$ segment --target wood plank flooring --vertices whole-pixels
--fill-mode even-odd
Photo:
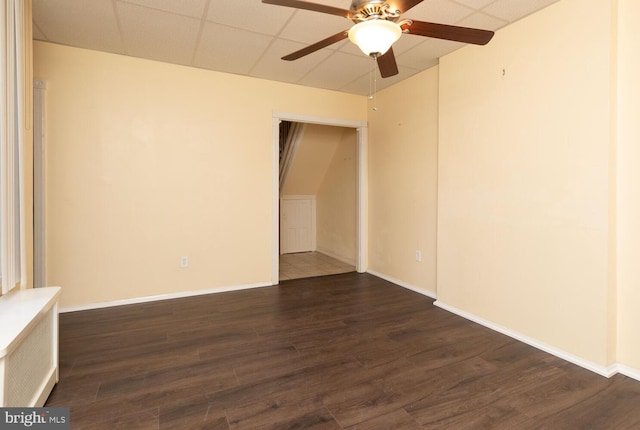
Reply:
[[[280,286],[73,313],[60,315],[61,378],[46,405],[71,407],[71,429],[403,429],[640,429],[640,382],[618,375],[609,380],[435,307],[430,299],[367,274],[352,273],[282,282]]]

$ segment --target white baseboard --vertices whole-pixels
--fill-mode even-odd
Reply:
[[[356,265],[355,263],[355,259],[349,259],[329,251],[323,249],[318,248],[315,250],[319,253],[335,259],[347,264],[354,266]]]
[[[397,285],[415,292],[433,299],[437,299],[436,293],[407,283],[399,280],[387,275],[377,272],[373,270],[367,270],[367,272],[375,276]]]
[[[132,304],[136,304],[164,300],[187,297],[235,291],[269,286],[274,285],[270,282],[261,282],[263,283],[245,284],[241,285],[217,287],[206,289],[172,293],[149,296],[118,300],[105,302],[93,303],[81,305],[62,307],[59,309],[59,313],[63,313],[104,308]]]
[[[614,366],[616,374],[617,373],[619,373],[633,379],[640,381],[640,369],[637,369],[618,363]]]
[[[517,340],[572,363],[582,367],[605,377],[610,377],[617,373],[616,365],[610,366],[604,366],[596,364],[555,347],[551,346],[532,338],[466,312],[437,300],[434,304],[441,308],[464,318],[479,324]]]

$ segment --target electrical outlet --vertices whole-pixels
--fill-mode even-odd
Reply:
[[[189,264],[188,257],[189,256],[182,256],[180,259],[180,268],[187,268]]]
[[[415,258],[416,262],[421,262],[421,252],[420,250],[416,250],[415,253]]]

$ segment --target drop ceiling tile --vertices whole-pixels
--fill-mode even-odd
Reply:
[[[322,62],[334,51],[327,49],[323,49],[294,61],[283,61],[281,57],[305,47],[306,44],[280,39],[276,39],[266,51],[259,61],[250,72],[251,76],[268,79],[294,83],[298,81],[312,69]]]
[[[419,72],[420,70],[399,66],[399,74],[394,76],[382,79],[378,71],[376,75],[375,86],[378,92],[395,84]],[[339,89],[345,92],[368,96],[370,93],[370,85],[373,86],[373,82],[371,82],[371,78],[369,73],[366,73]]]
[[[483,9],[483,12],[504,20],[511,22],[513,22],[554,3],[559,0],[531,0],[525,1],[503,0],[498,0]]]
[[[271,37],[260,34],[207,22],[204,27],[202,36],[194,60],[194,66],[226,72],[240,74],[247,74],[260,58],[271,42]]]
[[[340,91],[356,94],[364,96],[369,96],[372,91],[372,82],[370,73],[366,73],[340,88]],[[380,80],[379,72],[378,74],[378,80]],[[381,89],[379,85],[376,88]]]
[[[457,23],[457,25],[488,30],[495,31],[498,29],[503,27],[508,24],[508,22],[485,14],[480,12],[473,14]]]
[[[335,52],[305,76],[299,83],[305,85],[337,90],[365,74],[369,71],[373,60],[364,56],[355,56],[339,52]]]
[[[408,34],[403,34],[400,39],[393,45],[394,51],[396,55],[400,55],[409,50],[415,47],[421,43],[425,41],[425,37],[416,35]]]
[[[69,45],[115,53],[124,53],[124,46],[120,36],[112,1],[106,0],[79,1],[74,0],[33,0],[33,21],[49,40],[59,43]]]
[[[448,0],[426,0],[411,9],[407,13],[402,15],[402,18],[410,18],[423,21],[447,24],[454,24],[474,12],[472,9]]]
[[[263,4],[259,1],[245,2],[241,2],[237,0],[216,0],[210,4],[207,16],[207,20],[216,23],[260,33],[271,35],[275,35],[279,33],[284,25],[291,17],[294,13],[295,9],[286,7]]]
[[[202,18],[207,0],[182,0],[178,1],[172,0],[118,0],[159,10],[197,18]]]
[[[200,25],[200,20],[147,8],[127,3],[117,2],[117,9],[124,37],[126,50],[128,55],[179,64],[190,64],[192,55],[195,50],[196,42]]]
[[[342,44],[338,50],[341,52],[352,55],[360,55],[364,56],[365,54],[361,51],[359,47],[353,43],[348,39],[346,39],[345,43]],[[394,48],[395,50],[395,46],[399,43],[399,41],[394,44]]]
[[[397,57],[398,64],[407,67],[415,69],[424,70],[438,64],[438,58],[464,46],[464,44],[445,40],[426,38],[425,41]]]
[[[393,76],[389,78],[382,79],[378,79],[376,87],[377,91],[387,88],[408,78],[420,72],[421,70],[409,68],[408,67],[398,66],[399,71],[398,75]]]
[[[454,0],[455,2],[460,3],[470,8],[477,10],[479,10],[485,7],[495,1],[496,0]]]
[[[308,44],[317,42],[342,31],[349,29],[352,25],[351,21],[341,17],[310,11],[302,10],[298,10],[279,35],[282,38],[298,42],[308,43]],[[337,49],[333,45],[332,49]]]

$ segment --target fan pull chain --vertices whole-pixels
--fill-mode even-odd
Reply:
[[[375,97],[377,90],[377,84],[376,77],[377,79],[376,68],[377,60],[376,56],[372,56],[372,66],[370,70],[369,77],[369,94],[368,99],[374,101],[373,111],[377,111],[377,105]]]
[[[372,66],[369,71],[369,93],[368,98],[369,100],[373,100],[374,99],[373,90],[373,66]]]
[[[374,84],[373,88],[374,96],[373,104],[374,102],[373,111],[377,111],[377,100],[376,96],[377,92],[377,78],[376,61],[374,60],[373,74],[374,76]]]

